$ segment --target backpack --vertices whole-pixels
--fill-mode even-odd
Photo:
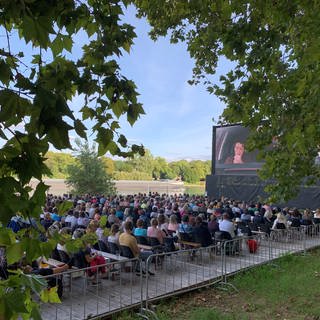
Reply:
[[[248,241],[247,239],[247,243],[249,250],[250,253],[256,253],[256,252],[258,248],[258,244],[257,240],[253,239],[249,239]]]

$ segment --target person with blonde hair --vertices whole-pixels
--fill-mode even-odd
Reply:
[[[151,238],[157,238],[160,244],[163,244],[164,240],[163,238],[164,238],[162,231],[158,228],[158,222],[157,218],[152,218],[151,221],[151,225],[147,230],[147,236]]]
[[[168,229],[169,233],[170,231],[173,232],[177,232],[177,231],[179,227],[179,225],[177,221],[177,216],[174,214],[172,214],[169,219]]]
[[[287,229],[288,225],[288,223],[286,217],[282,214],[284,213],[279,212],[277,215],[277,217],[274,221],[272,228],[273,229]]]

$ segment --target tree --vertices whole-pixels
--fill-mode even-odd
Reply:
[[[111,177],[106,172],[104,163],[98,156],[94,146],[90,147],[88,143],[82,144],[79,140],[77,143],[79,148],[76,156],[77,162],[73,165],[69,165],[67,169],[68,175],[66,182],[69,186],[73,187],[73,192],[77,194],[106,194],[110,195],[115,193],[116,190],[114,182],[111,181]]]
[[[58,153],[50,151],[45,155],[46,160],[45,164],[49,169],[52,175],[52,177],[56,178],[65,179],[67,174],[67,167],[75,161],[74,157],[70,154],[66,153]]]
[[[249,128],[251,132],[248,148],[259,149],[266,162],[260,173],[261,178],[274,181],[267,188],[271,195],[271,200],[287,200],[296,194],[302,182],[313,183],[320,178],[320,167],[314,163],[318,154],[320,142],[319,105],[320,90],[318,85],[320,78],[319,56],[320,52],[319,24],[320,13],[317,1],[251,1],[225,0],[209,1],[160,0],[151,5],[149,0],[135,0],[140,16],[146,16],[152,27],[151,35],[152,39],[169,34],[173,43],[186,42],[190,55],[195,61],[191,85],[203,81],[210,93],[217,94],[226,105],[219,123],[240,123]],[[220,77],[220,85],[215,84],[210,76],[216,73],[218,61],[222,56],[232,62],[231,70]]]
[[[152,175],[154,179],[172,179],[176,176],[175,175],[164,158],[160,157],[156,157],[154,160]]]
[[[138,171],[148,173],[151,177],[154,164],[154,158],[150,151],[151,150],[146,149],[145,152],[145,154],[143,155],[136,154],[132,159],[128,159],[127,161],[134,169]]]
[[[1,140],[0,159],[0,223],[6,226],[10,218],[18,212],[27,219],[38,218],[45,200],[45,193],[48,187],[42,181],[43,176],[51,175],[45,163],[45,156],[51,144],[58,150],[71,149],[69,133],[85,138],[87,134],[86,121],[90,120],[92,127],[90,134],[98,145],[98,154],[102,155],[109,151],[112,155],[131,156],[135,153],[144,154],[142,146],[135,145],[129,146],[125,137],[121,132],[118,119],[124,116],[131,125],[144,113],[143,109],[137,98],[135,83],[123,75],[116,60],[125,52],[129,52],[135,36],[133,27],[121,21],[122,9],[130,2],[114,0],[103,1],[97,0],[18,1],[2,0],[0,4],[0,136]],[[43,286],[19,272],[8,280],[0,282],[0,317],[6,319],[16,318],[18,314],[26,318],[39,318],[38,304],[32,301],[32,288],[39,292]],[[27,263],[41,256],[48,256],[57,243],[58,238],[43,243],[38,241],[41,228],[28,230],[19,235],[19,243],[11,231],[5,228],[0,228],[0,246],[5,247],[8,263],[19,262],[25,251]],[[40,181],[33,193],[29,185],[31,178],[35,178]],[[81,53],[73,52],[73,46],[76,36]],[[73,99],[77,98],[76,109],[71,107]]]
[[[101,160],[104,165],[105,170],[107,174],[111,176],[113,175],[115,170],[115,166],[114,162],[111,158],[107,157],[101,157]]]

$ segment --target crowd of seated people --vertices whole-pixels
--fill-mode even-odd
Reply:
[[[95,253],[94,249],[146,260],[153,252],[166,252],[178,249],[177,241],[195,242],[206,248],[214,243],[216,235],[224,234],[228,240],[243,235],[250,235],[251,231],[260,230],[269,234],[274,229],[283,229],[320,224],[320,208],[314,213],[307,209],[302,212],[296,209],[272,207],[267,204],[249,204],[239,201],[225,200],[213,201],[206,196],[173,195],[152,193],[121,196],[86,195],[72,198],[48,195],[43,211],[39,215],[39,222],[43,231],[41,241],[45,241],[57,232],[67,237],[81,238],[86,234],[94,235],[97,240],[95,244],[84,243],[84,248],[75,254],[70,254],[63,241],[59,242],[53,253],[53,257],[60,261],[80,268],[91,267],[87,273],[94,283],[99,273],[102,278],[107,275],[109,270],[98,266],[106,262],[103,258]],[[8,226],[12,228],[27,227],[33,222],[36,226],[36,221],[27,221],[16,215]],[[72,208],[63,213],[58,213],[58,204],[63,201],[70,201]],[[150,250],[140,250],[139,245],[150,245]],[[164,251],[153,251],[155,246],[162,246]]]

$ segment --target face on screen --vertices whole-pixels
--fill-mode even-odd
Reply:
[[[243,144],[239,142],[238,141],[235,145],[234,152],[235,150],[235,156],[240,156],[241,158],[244,153],[244,144]]]
[[[246,173],[250,172],[255,173],[257,169],[261,167],[262,163],[257,160],[257,151],[253,151],[249,152],[245,149],[245,142],[249,134],[249,130],[239,125],[232,126],[227,126],[217,127],[215,133],[215,164],[216,172],[224,174],[232,173],[237,172]]]

